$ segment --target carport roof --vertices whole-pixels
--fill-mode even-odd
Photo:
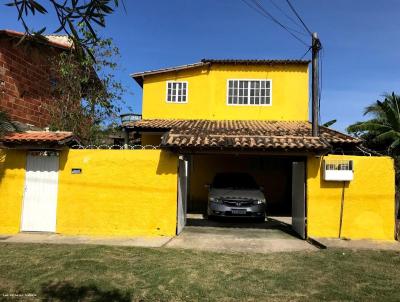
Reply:
[[[266,121],[244,120],[175,120],[151,119],[125,123],[123,126],[128,129],[139,131],[160,131],[167,132],[163,135],[161,146],[168,148],[187,148],[200,149],[204,148],[243,149],[259,149],[263,150],[268,149],[285,151],[292,150],[300,151],[298,150],[316,151],[329,149],[334,145],[344,145],[353,146],[362,142],[360,140],[334,130],[324,127],[320,127],[320,137],[312,137],[311,123],[307,121]]]

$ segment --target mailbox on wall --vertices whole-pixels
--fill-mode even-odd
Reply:
[[[354,176],[354,169],[353,160],[324,160],[323,165],[323,174],[324,180],[329,181],[349,181],[353,180]]]

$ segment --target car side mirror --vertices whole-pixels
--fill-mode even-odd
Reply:
[[[262,186],[261,186],[258,188],[262,191],[264,191],[264,187]]]
[[[210,189],[211,185],[210,184],[206,184],[205,183],[204,188],[209,189]]]

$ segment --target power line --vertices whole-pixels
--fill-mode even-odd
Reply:
[[[243,2],[248,6],[259,13],[266,18],[268,18],[274,22],[288,32],[290,35],[303,44],[308,47],[309,45],[300,38],[297,36],[287,27],[280,22],[267,11],[257,0],[252,0],[252,3],[257,6],[255,6],[251,5],[247,0],[242,0],[242,2]]]
[[[290,16],[278,5],[272,0],[269,0],[273,6],[277,9],[288,19],[294,24],[297,26],[301,27],[302,30],[304,30],[300,24]],[[308,35],[306,32],[303,32],[295,31],[298,32],[300,34],[309,36]]]
[[[312,46],[310,46],[306,52],[301,56],[299,60],[302,60],[308,53],[312,48]]]
[[[292,5],[289,0],[286,0],[289,6],[293,12],[297,17],[300,21],[309,34],[312,35],[312,33],[303,21],[302,19]]]
[[[264,17],[271,20],[275,23],[281,27],[297,40],[307,47],[307,51],[303,55],[301,58],[302,59],[312,50],[317,52],[322,49],[321,41],[315,36],[315,40],[314,38],[311,46],[305,42],[295,34],[293,32],[299,33],[298,31],[283,24],[263,7],[260,0],[242,0],[245,4],[251,8],[256,11]],[[319,109],[315,117],[315,120],[321,120],[321,109],[322,85],[322,53],[321,57],[318,63],[317,70],[320,69],[317,76],[313,82],[314,83],[315,81],[317,89],[320,85],[321,86],[315,96],[313,92],[313,109],[314,107],[314,99],[315,101],[315,106]],[[289,0],[286,1],[292,11],[301,23],[306,31],[310,34],[310,36],[314,37],[312,33],[295,9]],[[300,25],[290,17],[275,3],[271,0],[269,1],[288,18],[294,23],[298,26]],[[318,136],[318,127],[314,130],[314,112],[313,114],[313,135],[315,131]]]
[[[302,34],[304,34],[290,27],[284,25],[278,20],[270,13],[267,11],[261,3],[260,0],[252,0],[253,3],[265,14],[276,23],[287,31],[293,36],[304,44],[307,45],[307,43],[306,43],[293,33],[290,31],[293,31]]]

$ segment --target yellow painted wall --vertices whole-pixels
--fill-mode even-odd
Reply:
[[[23,191],[25,179],[26,155],[26,151],[8,150],[0,150],[0,234],[11,234],[19,232],[20,228],[22,205]]]
[[[392,159],[387,157],[343,156],[331,155],[323,159],[352,159],[354,163],[354,180],[346,183],[344,194],[344,209],[343,214],[342,237],[354,239],[375,239],[394,240],[395,220],[394,216],[395,210],[395,185],[394,164]],[[337,238],[339,232],[340,210],[343,182],[327,182],[322,179],[321,160],[314,157],[309,157],[307,168],[307,207],[308,237],[326,237]]]
[[[177,158],[174,154],[158,150],[70,150],[61,152],[60,159],[59,189],[57,215],[57,232],[64,234],[107,235],[122,236],[147,235],[174,235],[176,226],[177,168]],[[386,157],[370,157],[329,155],[324,159],[353,159],[355,173],[354,180],[346,184],[345,191],[342,237],[354,239],[362,238],[394,240],[394,222],[395,192],[393,159]],[[307,167],[307,206],[308,236],[313,237],[329,237],[334,238],[338,237],[341,198],[343,183],[323,181],[321,175],[321,159],[309,156]],[[11,234],[19,232],[20,224],[26,161],[26,151],[7,150],[0,152],[0,234]],[[196,180],[199,190],[196,194],[200,199],[204,194],[202,184],[210,181],[210,173],[201,173]],[[214,161],[204,158],[196,163],[208,167]],[[82,168],[82,174],[71,174],[71,168]],[[250,172],[252,164],[250,159],[247,163],[238,163],[232,166],[249,165]]]
[[[64,234],[107,235],[123,236],[140,235],[164,235],[171,236],[175,234],[176,226],[177,180],[177,158],[174,154],[158,150],[70,150],[62,152],[60,159],[59,187],[57,217],[57,232]],[[82,168],[82,174],[71,174],[71,168]]]
[[[148,76],[144,78],[143,93],[143,105],[142,109],[143,119],[197,119],[220,120],[308,120],[308,65],[275,65],[271,66],[251,65],[228,65],[214,64],[209,67],[202,67]],[[227,106],[227,79],[272,79],[272,106]],[[188,81],[188,103],[166,103],[166,84],[168,80],[183,81]]]

